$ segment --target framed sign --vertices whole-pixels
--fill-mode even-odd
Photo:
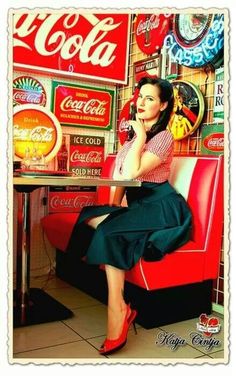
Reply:
[[[110,130],[112,126],[114,102],[115,90],[96,87],[92,87],[81,85],[75,85],[68,83],[56,81],[52,81],[52,110],[57,117],[60,123],[64,125],[85,127],[106,130]]]
[[[14,66],[18,68],[67,75],[125,84],[127,82],[129,42],[130,34],[130,15],[123,13],[109,14],[94,14],[72,11],[65,13],[48,13],[44,12],[40,13],[31,9],[27,12],[24,8],[21,13],[12,13],[13,29],[13,56]]]
[[[189,136],[194,132],[201,123],[204,113],[205,105],[203,96],[199,88],[190,82],[186,81],[177,80],[172,82],[174,94],[174,103],[173,114],[170,120],[168,127],[172,134],[175,140],[179,140]]]
[[[18,76],[20,77],[16,77],[13,81],[13,106],[17,105],[28,104],[32,104],[45,106],[46,104],[46,92],[44,88],[40,82],[36,79],[32,77],[28,76]]]
[[[201,132],[202,137],[201,144],[201,154],[211,154],[216,155],[223,154],[224,152],[224,124],[207,124],[202,127]]]
[[[82,177],[98,177],[101,175],[102,167],[104,160],[104,137],[92,136],[86,135],[70,135],[70,147],[69,170],[71,171],[76,175]]]
[[[14,108],[13,123],[13,133],[14,151],[16,156],[22,159],[25,157],[26,151],[32,154],[33,150],[37,150],[37,154],[40,156],[44,156],[46,162],[50,161],[57,153],[61,145],[62,139],[62,135],[61,126],[55,115],[45,108],[41,106],[33,105],[19,105]]]
[[[134,62],[134,78],[136,83],[144,76],[155,76],[160,77],[161,73],[160,59],[159,55],[156,55],[149,58]]]
[[[207,13],[197,14],[184,14],[175,14],[173,22],[173,31],[166,36],[164,43],[173,61],[178,63],[178,64],[190,67],[201,67],[210,63],[213,65],[217,65],[223,56],[224,36],[224,14],[211,14]]]
[[[214,100],[213,119],[214,123],[223,123],[224,121],[224,67],[222,67],[215,70],[215,81]]]

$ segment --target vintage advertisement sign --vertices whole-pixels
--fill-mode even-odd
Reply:
[[[181,80],[177,80],[172,82],[174,94],[174,103],[173,114],[168,125],[169,130],[171,131],[175,140],[180,140],[194,133],[194,132],[201,123],[204,113],[205,108],[203,95],[199,88],[190,82]]]
[[[161,50],[164,40],[169,30],[171,17],[173,16],[170,14],[141,14],[137,16],[135,31],[136,40],[139,47],[141,51],[148,55],[150,55]]]
[[[66,186],[68,187],[55,186],[57,187],[50,187],[49,196],[49,213],[70,212],[79,212],[86,206],[91,206],[95,204],[96,198],[96,187]]]
[[[222,67],[215,70],[215,84],[214,101],[213,120],[215,122],[222,123],[224,120],[224,67]]]
[[[77,85],[56,81],[52,81],[53,94],[52,97],[52,110],[62,125],[70,125],[107,130],[111,129],[113,117],[112,118],[115,91],[111,89],[106,89],[81,85]]]
[[[104,160],[104,137],[91,136],[85,135],[81,136],[75,135],[70,135],[70,149],[69,170],[79,177],[98,177],[101,175],[102,167]]]
[[[95,14],[83,13],[81,9],[79,13],[42,13],[38,14],[31,10],[30,13],[25,10],[20,13],[13,14],[13,59],[15,67],[41,71],[67,75],[120,83],[126,83],[127,79],[130,25],[130,14]]]
[[[36,79],[32,77],[28,76],[18,76],[20,77],[16,77],[13,81],[13,106],[17,105],[28,104],[33,104],[45,106],[46,104],[46,93],[44,88],[42,84]]]
[[[175,14],[173,22],[173,30],[165,37],[164,44],[167,49],[168,54],[170,54],[172,60],[180,65],[182,65],[195,68],[204,66],[209,63],[217,67],[217,65],[223,60],[224,35],[224,14],[211,14],[207,13],[195,14],[185,14]]]
[[[216,155],[223,154],[224,152],[224,125],[222,124],[207,124],[202,127],[202,133],[201,150],[201,154],[211,154]]]
[[[136,83],[144,76],[155,76],[160,77],[161,75],[161,70],[160,72],[161,67],[160,60],[160,55],[156,55],[149,58],[135,62],[134,65],[134,78]]]
[[[20,158],[24,158],[27,152],[30,156],[36,150],[38,156],[44,156],[46,162],[51,160],[57,153],[60,147],[62,140],[61,126],[54,114],[42,106],[32,105],[20,105],[15,107],[13,119],[13,139],[15,155]]]

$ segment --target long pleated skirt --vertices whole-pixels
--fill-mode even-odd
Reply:
[[[153,183],[143,182],[141,187],[130,187],[126,189],[126,195],[128,207],[116,207],[105,205],[100,206],[84,207],[78,221],[75,226],[71,238],[71,243],[75,246],[82,256],[86,256],[87,263],[92,264],[108,264],[123,270],[130,270],[142,256],[147,261],[157,261],[162,259],[167,253],[171,253],[191,239],[192,221],[192,217],[191,212],[184,198],[179,194],[175,190],[168,182],[160,183]],[[89,218],[103,215],[109,214],[107,218],[99,224],[96,230],[89,229],[84,221]]]

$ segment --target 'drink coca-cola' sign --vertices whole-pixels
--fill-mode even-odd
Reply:
[[[76,12],[72,10],[65,14],[59,12],[51,13],[40,12],[40,10],[19,11],[15,10],[12,14],[13,28],[12,32],[13,42],[13,59],[15,67],[32,69],[36,70],[59,73],[119,83],[126,83],[127,79],[128,63],[128,55],[130,28],[130,15],[126,14],[95,14],[83,13],[80,9],[80,13]]]
[[[52,101],[52,110],[62,125],[69,125],[108,130],[112,127],[112,116],[114,105],[114,90],[94,87],[90,87],[82,85],[75,85],[56,81],[52,81],[53,92]]]
[[[69,170],[73,172],[76,175],[82,177],[98,177],[101,175],[102,167],[104,160],[104,137],[91,136],[85,135],[81,136],[77,135],[70,135],[70,151]]]

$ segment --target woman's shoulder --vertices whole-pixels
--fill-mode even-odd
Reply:
[[[172,133],[167,129],[165,130],[164,130],[158,133],[149,140],[150,143],[150,141],[154,142],[158,141],[173,142],[174,140]]]

